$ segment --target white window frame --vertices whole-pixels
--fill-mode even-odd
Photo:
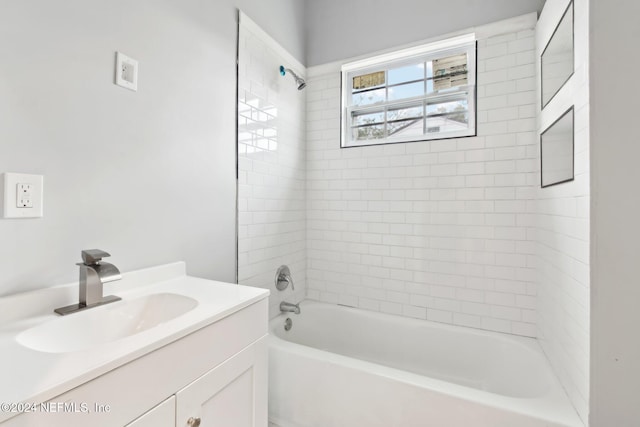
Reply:
[[[397,143],[476,136],[476,43],[475,34],[467,34],[440,41],[376,56],[344,64],[341,69],[342,77],[341,116],[342,121],[341,130],[341,148]],[[457,88],[438,91],[416,97],[392,101],[387,101],[365,106],[352,107],[353,77],[379,71],[387,72],[391,69],[399,68],[413,63],[432,60],[462,53],[467,53],[468,84]],[[352,140],[351,118],[354,111],[366,113],[368,111],[377,112],[404,106],[410,107],[421,102],[425,105],[433,101],[445,102],[450,99],[459,99],[463,93],[466,97],[469,117],[467,129],[455,131],[427,133],[415,135],[387,136],[383,138],[363,140]],[[426,122],[426,110],[423,118]]]

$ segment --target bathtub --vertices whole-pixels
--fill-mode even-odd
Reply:
[[[393,426],[414,427],[510,427],[559,426],[584,427],[534,339],[525,338],[442,324],[310,301],[301,303],[301,314],[285,313],[270,321],[269,356],[269,420],[279,427],[389,427]],[[286,318],[293,320],[291,330],[285,331]]]

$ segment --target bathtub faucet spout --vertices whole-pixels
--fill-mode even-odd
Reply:
[[[300,314],[300,309],[299,304],[294,304],[283,301],[280,304],[280,308],[281,312],[292,312],[296,314]]]

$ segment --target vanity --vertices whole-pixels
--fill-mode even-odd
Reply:
[[[53,309],[74,302],[78,297],[78,283],[0,298],[0,376],[2,383],[0,390],[0,427],[68,426],[191,427],[214,425],[244,427],[267,427],[267,353],[268,291],[187,276],[184,263],[179,262],[121,275],[123,280],[105,284],[105,293],[117,295],[121,301],[65,316],[54,314]]]

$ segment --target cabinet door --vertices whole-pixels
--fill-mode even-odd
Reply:
[[[175,404],[176,400],[175,396],[171,396],[171,397],[150,410],[132,422],[126,425],[125,427],[175,427]]]
[[[265,336],[193,382],[177,393],[176,422],[176,427],[190,427],[197,425],[204,427],[267,427],[267,342]]]

